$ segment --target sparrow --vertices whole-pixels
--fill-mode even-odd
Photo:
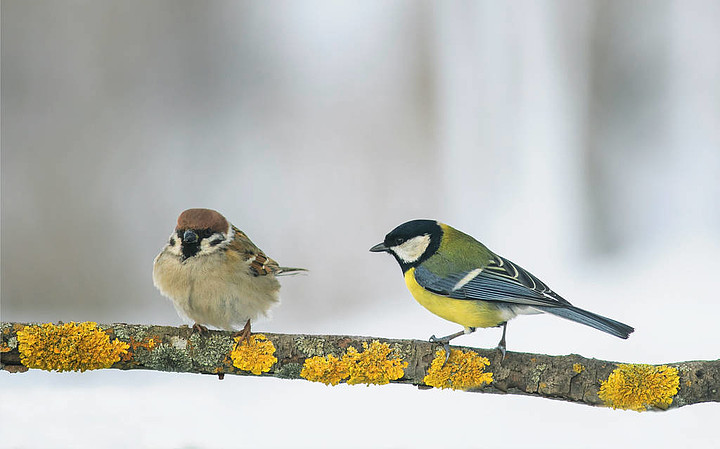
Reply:
[[[406,286],[417,301],[431,312],[449,321],[457,323],[464,327],[463,331],[437,338],[433,335],[429,340],[443,344],[447,358],[449,354],[449,342],[460,335],[472,333],[476,328],[503,327],[503,333],[498,348],[505,358],[507,321],[521,314],[548,313],[586,325],[626,340],[634,329],[628,325],[574,306],[525,269],[505,258],[496,254],[474,238],[448,225],[432,220],[413,220],[400,225],[386,235],[384,241],[372,247],[370,252],[387,252],[393,255],[403,271]]]
[[[194,321],[193,329],[202,332],[207,331],[206,325],[235,332],[244,323],[240,336],[248,341],[251,331],[251,322],[261,315],[266,315],[270,308],[278,303],[280,286],[277,276],[307,271],[301,268],[281,267],[272,259],[268,257],[239,229],[231,224],[225,217],[215,210],[197,208],[185,210],[178,218],[176,227],[165,246],[155,259],[153,267],[153,283],[158,290],[172,301],[179,315]]]

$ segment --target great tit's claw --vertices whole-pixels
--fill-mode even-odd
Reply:
[[[506,336],[507,322],[506,322],[502,324],[503,328],[503,331],[501,339],[498,344],[497,349],[501,352],[502,356],[501,362],[502,361],[504,361],[506,354]]]
[[[441,343],[445,352],[445,360],[443,364],[443,367],[446,362],[449,358],[450,354],[450,347],[449,342],[451,338],[446,337],[438,338],[434,335],[432,335],[428,340],[432,343]]]

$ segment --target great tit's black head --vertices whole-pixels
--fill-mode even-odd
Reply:
[[[402,224],[387,234],[383,242],[371,248],[370,252],[389,252],[395,257],[404,272],[410,268],[415,267],[434,254],[439,248],[443,232],[441,227],[437,221],[422,219],[407,222]]]
[[[198,255],[209,254],[226,246],[232,238],[233,231],[231,225],[219,212],[208,209],[188,209],[181,213],[178,219],[175,233],[170,239],[169,243],[171,247],[179,246],[179,251],[183,260]]]

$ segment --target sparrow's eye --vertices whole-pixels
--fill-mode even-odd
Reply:
[[[198,231],[197,232],[197,233],[201,240],[209,237],[215,233],[210,229],[203,229]]]
[[[394,241],[395,246],[398,246],[404,243],[405,241],[405,239],[401,237],[396,237]]]

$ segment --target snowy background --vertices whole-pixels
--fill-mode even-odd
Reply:
[[[297,333],[334,333],[420,339],[456,331],[458,327],[427,312],[410,298],[393,258],[366,251],[396,225],[413,218],[436,218],[464,231],[526,268],[576,305],[633,325],[637,330],[627,342],[552,316],[521,317],[508,325],[508,350],[554,354],[576,353],[607,360],[654,363],[718,358],[720,290],[720,3],[712,1],[342,2],[130,1],[110,2],[2,0],[2,275],[0,311],[2,321],[82,321],[181,324],[172,306],[152,287],[151,266],[183,208],[215,207],[281,264],[310,268],[309,276],[283,279],[283,303],[257,331]],[[302,381],[205,376],[107,370],[103,372],[0,374],[0,429],[3,447],[219,448],[224,447],[720,447],[718,404],[695,405],[665,413],[624,412],[531,398],[416,389],[405,386],[331,388]],[[458,344],[492,348],[501,336],[498,328],[459,338]]]

